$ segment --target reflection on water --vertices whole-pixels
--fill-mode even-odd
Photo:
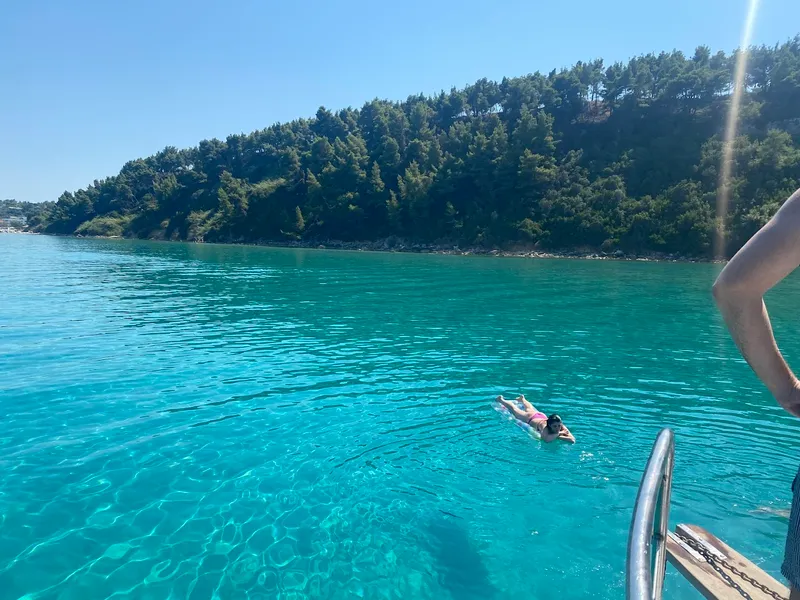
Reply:
[[[798,423],[774,405],[733,347],[710,301],[709,288],[718,266],[421,256],[7,236],[0,239],[5,268],[0,313],[0,527],[0,589],[9,598],[277,598],[514,598],[518,597],[621,598],[627,531],[638,483],[655,435],[665,425],[677,431],[672,520],[703,525],[776,575],[781,559],[792,478],[797,468]],[[542,445],[492,409],[491,398],[522,392],[544,411],[559,411],[579,441],[575,446]],[[799,288],[794,279],[769,297],[776,333],[791,362],[800,363],[800,340],[795,312]],[[671,570],[666,591],[670,598],[695,597]]]

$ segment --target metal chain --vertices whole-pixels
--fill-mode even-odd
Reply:
[[[677,537],[702,556],[711,567],[732,587],[746,600],[752,600],[752,597],[735,582],[721,567],[724,567],[743,580],[776,600],[789,600],[783,596],[759,582],[726,561],[710,553],[705,547],[694,540],[676,531]]]

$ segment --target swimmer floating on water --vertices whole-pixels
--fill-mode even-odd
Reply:
[[[522,394],[515,400],[521,402],[524,407],[524,410],[501,395],[497,397],[497,401],[512,413],[515,418],[535,429],[540,435],[542,440],[546,442],[551,442],[557,439],[575,443],[575,438],[563,423],[560,416],[556,414],[548,416],[537,410]]]

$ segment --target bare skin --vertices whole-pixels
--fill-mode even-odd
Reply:
[[[800,190],[796,190],[768,223],[751,238],[723,269],[713,287],[714,297],[732,337],[746,361],[772,394],[780,406],[793,415],[800,417],[800,383],[785,361],[777,345],[763,298],[764,294],[800,265]],[[792,585],[790,600],[800,600],[800,591]]]
[[[776,343],[763,297],[766,292],[782,280],[800,264],[800,190],[797,190],[767,224],[749,240],[721,272],[713,288],[714,297],[733,338],[747,362],[783,408],[795,416],[800,416],[800,383],[785,361]]]
[[[575,443],[575,439],[567,427],[562,424],[561,429],[558,433],[551,432],[547,427],[547,418],[533,418],[537,413],[544,414],[539,411],[522,395],[516,398],[514,402],[519,402],[523,404],[524,409],[520,407],[512,401],[506,400],[502,395],[497,397],[497,401],[505,407],[518,420],[529,425],[537,430],[544,442],[551,442],[560,439],[571,443]]]

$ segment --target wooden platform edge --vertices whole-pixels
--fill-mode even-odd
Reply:
[[[701,555],[692,549],[674,533],[670,531],[666,544],[668,560],[704,597],[713,600],[741,600],[742,596],[721,577]],[[789,598],[789,589],[732,548],[701,527],[682,524],[675,529],[683,535],[701,543],[709,552],[725,560],[750,577],[787,599]],[[729,572],[732,579],[755,600],[774,600],[771,596]]]

